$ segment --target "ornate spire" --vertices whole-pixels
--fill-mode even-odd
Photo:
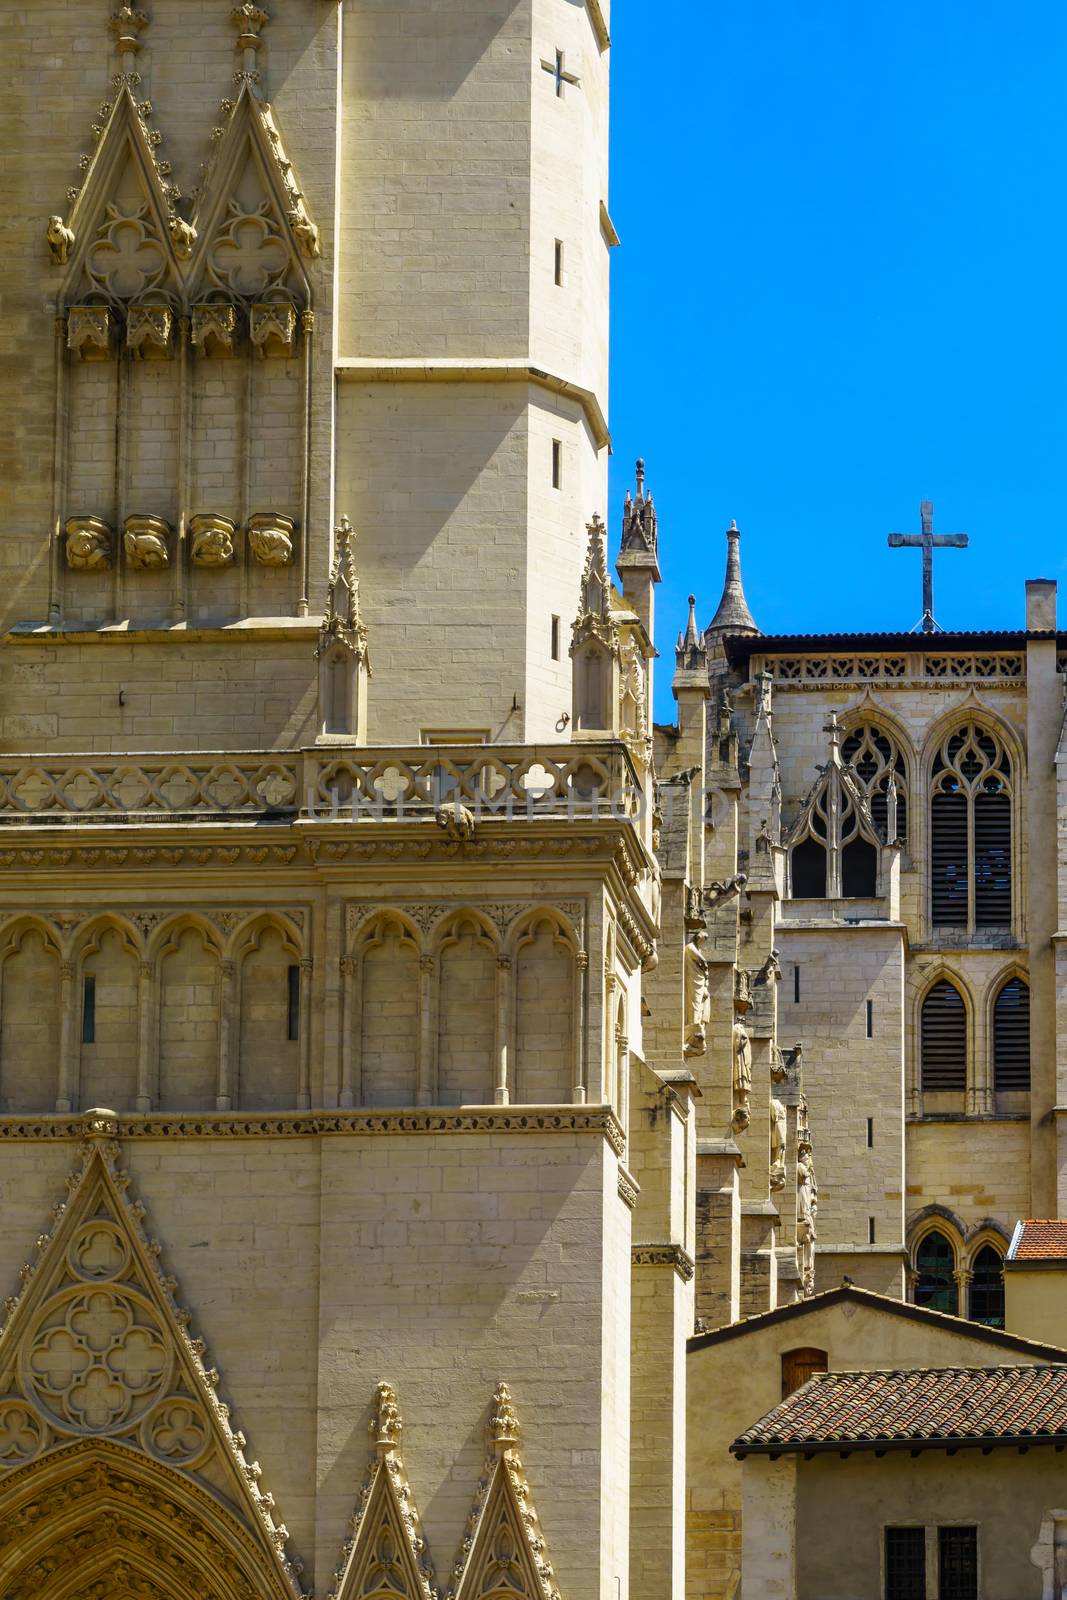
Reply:
[[[676,666],[679,671],[706,671],[707,659],[703,638],[699,631],[696,620],[696,597],[691,593],[688,598],[689,612],[687,624],[684,634],[679,633],[676,649]]]
[[[588,545],[586,562],[581,582],[580,607],[572,629],[571,655],[591,637],[598,639],[615,653],[619,648],[618,628],[611,614],[611,589],[606,560],[606,529],[598,515],[594,514],[587,527]]]
[[[759,634],[760,630],[753,619],[744,596],[741,575],[739,547],[740,536],[736,521],[732,521],[726,533],[728,543],[724,585],[719,604],[708,630],[726,633]]]
[[[620,552],[616,565],[621,575],[628,569],[640,568],[652,570],[654,581],[659,582],[657,517],[651,493],[645,494],[645,463],[640,457],[636,463],[636,495],[627,490],[623,510]]]

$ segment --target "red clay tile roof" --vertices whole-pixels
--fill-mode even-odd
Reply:
[[[834,1449],[936,1448],[966,1442],[981,1444],[1064,1442],[1067,1438],[1067,1365],[1041,1365],[980,1368],[951,1368],[864,1372],[834,1372],[817,1375],[735,1440],[730,1449],[741,1457],[748,1453],[787,1453]]]
[[[1010,1249],[1008,1259],[1013,1261],[1026,1260],[1053,1261],[1061,1260],[1067,1263],[1067,1221],[1052,1219],[1025,1220],[1020,1224]]]

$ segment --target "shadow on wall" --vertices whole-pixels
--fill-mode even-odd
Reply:
[[[521,18],[528,7],[520,0],[481,0],[477,8],[467,0],[393,0],[389,7],[371,14],[364,10],[348,19],[345,34],[345,80],[358,98],[383,100],[424,97],[446,100],[451,98],[498,39],[500,50],[508,52],[529,42],[529,28]]]

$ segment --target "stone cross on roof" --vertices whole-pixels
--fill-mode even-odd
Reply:
[[[920,547],[923,553],[922,579],[923,583],[923,613],[920,621],[912,631],[930,633],[943,631],[933,616],[933,548],[938,547],[967,547],[969,542],[967,533],[942,534],[934,535],[933,530],[933,502],[925,499],[921,504],[921,534],[904,534],[893,532],[888,535],[888,543],[891,548],[910,547]]]

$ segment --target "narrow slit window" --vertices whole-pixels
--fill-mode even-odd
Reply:
[[[562,486],[562,443],[558,440],[553,440],[551,452],[551,474],[552,488],[559,490]]]
[[[564,256],[564,248],[562,240],[556,239],[554,243],[554,282],[556,286],[563,286]]]
[[[876,1241],[876,1220],[873,1216],[868,1218],[868,1241],[872,1246]]]
[[[82,1043],[89,1044],[95,1043],[96,997],[96,987],[95,976],[87,975],[83,980],[82,1029]]]
[[[873,1038],[873,1002],[869,998],[866,1003],[866,1037],[869,1039]]]
[[[300,1019],[300,967],[294,964],[288,966],[287,972],[288,984],[287,1009],[287,1040],[292,1041],[299,1039]]]
[[[551,659],[555,661],[560,660],[560,618],[557,614],[551,616],[550,641]]]
[[[799,1003],[800,995],[800,969],[798,964],[794,964],[793,969],[793,999],[794,1003]]]
[[[867,1148],[871,1150],[874,1146],[874,1119],[870,1117],[866,1118],[867,1138]]]

